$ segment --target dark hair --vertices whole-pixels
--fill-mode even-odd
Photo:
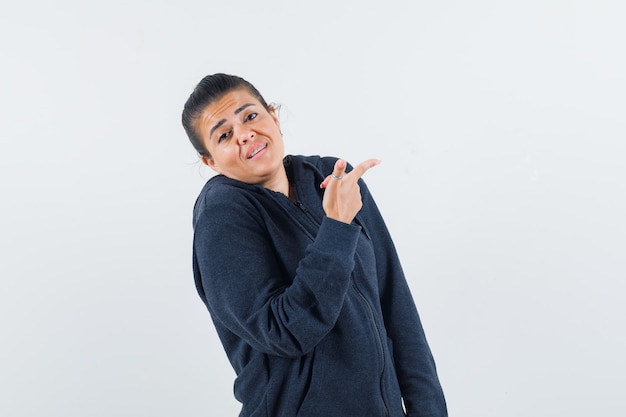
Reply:
[[[196,129],[196,122],[202,111],[210,104],[222,98],[225,94],[238,89],[245,89],[252,95],[269,111],[270,108],[258,90],[251,83],[240,77],[221,73],[205,76],[195,88],[186,102],[182,114],[182,124],[193,146],[200,155],[210,157],[209,153]]]

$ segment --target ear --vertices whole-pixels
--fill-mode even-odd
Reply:
[[[214,159],[211,157],[206,156],[202,156],[201,159],[203,163],[219,174],[221,174],[221,170],[219,168],[216,164]]]
[[[276,108],[274,104],[270,104],[269,107],[268,113],[269,113],[280,130],[280,121],[277,113]]]

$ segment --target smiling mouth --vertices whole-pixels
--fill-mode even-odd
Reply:
[[[264,144],[264,145],[254,150],[248,157],[248,159],[250,159],[254,157],[257,154],[263,150],[267,148],[267,144]]]

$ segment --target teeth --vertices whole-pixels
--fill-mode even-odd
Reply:
[[[262,150],[266,148],[266,145],[264,145],[260,147],[255,150],[249,157],[250,158],[254,157],[257,154]]]

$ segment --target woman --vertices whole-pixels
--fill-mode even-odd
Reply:
[[[361,176],[380,161],[370,159],[351,169],[344,160],[314,156],[286,156],[278,116],[253,85],[238,77],[216,73],[204,78],[196,87],[183,108],[183,126],[204,163],[220,174],[210,179],[201,192],[194,207],[193,266],[197,290],[210,313],[229,360],[236,372],[235,396],[242,404],[241,416],[296,417],[447,416],[446,405],[433,360],[416,309],[387,228]]]

